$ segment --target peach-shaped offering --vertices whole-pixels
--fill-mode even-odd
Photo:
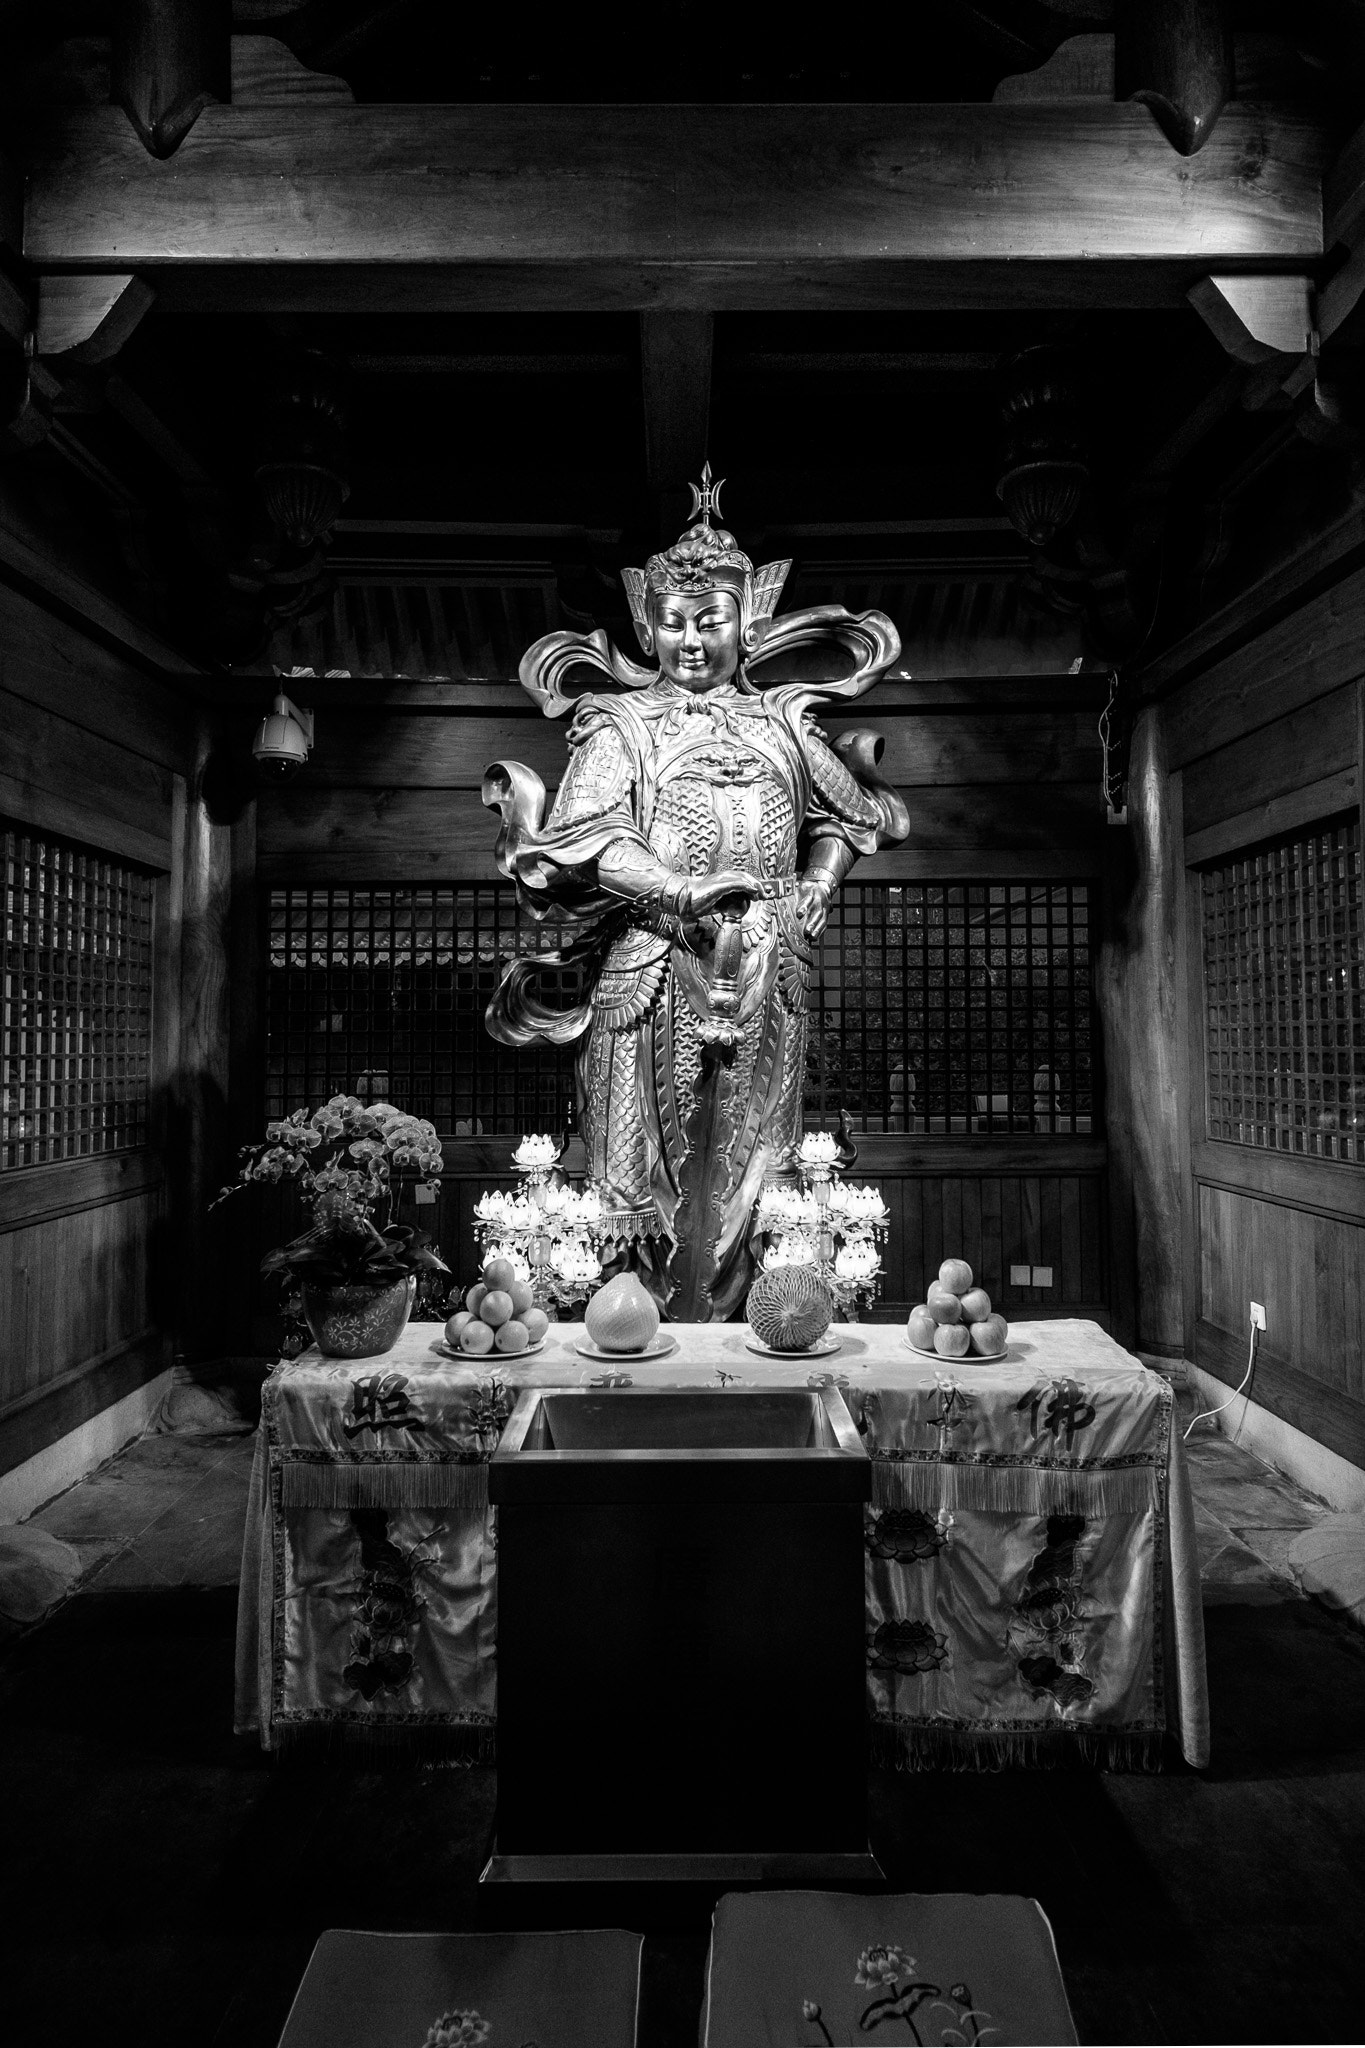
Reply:
[[[660,1318],[657,1305],[635,1274],[620,1274],[599,1290],[588,1303],[584,1319],[587,1336],[600,1351],[617,1354],[636,1354],[645,1350],[658,1334]]]

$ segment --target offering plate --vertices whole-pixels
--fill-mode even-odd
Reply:
[[[766,1343],[750,1330],[745,1337],[746,1348],[759,1355],[780,1360],[810,1359],[834,1355],[842,1349],[839,1338],[831,1333],[827,1333],[810,1346],[793,1349],[779,1349]]]
[[[473,1362],[480,1360],[511,1360],[530,1356],[544,1349],[547,1341],[545,1337],[529,1344],[518,1352],[499,1352],[495,1346],[486,1353],[470,1353],[450,1344],[443,1336],[434,1348],[455,1359]]]
[[[948,1365],[975,1363],[997,1362],[1008,1358],[1007,1348],[992,1354],[982,1354],[971,1350],[957,1357],[946,1357],[932,1348],[926,1349],[915,1344],[902,1335],[902,1345],[915,1354]]]
[[[612,1365],[656,1359],[669,1355],[676,1347],[677,1339],[661,1331],[641,1350],[609,1352],[599,1348],[589,1338],[575,1339],[574,1349],[581,1355],[596,1362]]]

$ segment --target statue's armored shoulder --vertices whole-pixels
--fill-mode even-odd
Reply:
[[[833,748],[808,711],[801,719],[801,733],[814,787],[833,815],[850,823],[866,826],[879,824],[882,815],[880,807]]]
[[[577,708],[567,736],[570,756],[554,807],[556,822],[579,821],[606,813],[625,801],[638,772],[637,751],[610,702],[589,697]]]

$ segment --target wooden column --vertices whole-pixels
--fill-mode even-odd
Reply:
[[[1180,1356],[1184,1339],[1183,1266],[1184,1177],[1182,1161],[1183,1063],[1179,1001],[1180,892],[1182,881],[1182,838],[1172,799],[1159,711],[1147,705],[1136,716],[1130,760],[1127,828],[1111,829],[1107,849],[1104,914],[1097,978],[1105,1071],[1107,1133],[1110,1159],[1111,1281],[1116,1335],[1123,1341],[1163,1355]]]
[[[180,1341],[191,1358],[223,1350],[225,1297],[224,1247],[227,1240],[221,1210],[210,1217],[207,1207],[231,1173],[232,1149],[228,1113],[230,1041],[229,937],[232,896],[232,829],[213,821],[203,790],[211,745],[209,722],[203,719],[197,736],[193,774],[188,778],[183,831],[182,879],[179,894],[179,1017],[178,1056],[171,1085],[167,1126],[168,1187],[178,1257]]]
[[[688,503],[688,483],[698,480],[707,457],[714,330],[713,316],[708,312],[651,311],[640,316],[640,338],[647,472],[662,544],[671,544],[684,522]]]

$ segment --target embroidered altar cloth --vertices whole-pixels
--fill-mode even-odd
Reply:
[[[1168,1726],[1191,1764],[1208,1760],[1202,1621],[1191,1503],[1168,1385],[1087,1320],[1015,1324],[1004,1361],[934,1360],[910,1351],[899,1326],[834,1325],[841,1349],[826,1359],[775,1360],[750,1351],[744,1324],[664,1325],[678,1348],[659,1362],[618,1367],[635,1385],[733,1387],[839,1384],[872,1458],[873,1495],[865,1517],[865,1642],[872,1760],[902,1767],[1039,1760],[1068,1747],[1112,1763],[1156,1763]],[[338,1362],[309,1351],[267,1380],[249,1506],[238,1624],[238,1727],[259,1728],[265,1747],[328,1731],[375,1739],[429,1738],[491,1756],[496,1712],[496,1528],[487,1497],[487,1463],[522,1388],[612,1383],[613,1371],[577,1353],[582,1324],[555,1324],[534,1356],[457,1359],[442,1350],[438,1325],[411,1325],[383,1358]]]

